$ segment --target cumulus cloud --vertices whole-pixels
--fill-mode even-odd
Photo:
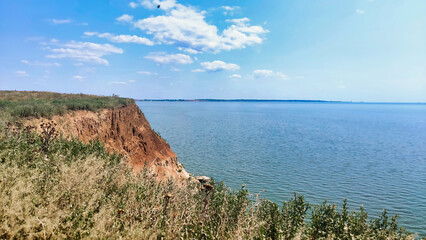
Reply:
[[[218,60],[211,62],[203,62],[200,64],[203,68],[206,71],[211,72],[215,72],[219,71],[228,70],[235,71],[240,69],[240,67],[236,64],[230,63],[226,63],[222,61],[216,61]]]
[[[72,20],[70,19],[49,19],[50,22],[54,24],[67,24],[72,22]]]
[[[360,9],[356,9],[356,13],[360,14],[364,14],[366,12],[364,10]]]
[[[137,8],[139,5],[135,2],[130,2],[129,5],[131,8]]]
[[[234,15],[234,12],[240,10],[240,7],[238,6],[223,6],[221,8],[224,10],[223,14],[226,15],[232,15],[230,16]]]
[[[187,55],[183,54],[167,54],[163,52],[154,52],[152,53],[151,53],[147,56],[145,58],[152,60],[158,63],[166,64],[168,63],[185,64],[189,64],[193,63],[193,61],[191,57]]]
[[[240,25],[247,23],[251,20],[250,19],[246,17],[242,18],[232,19],[227,19],[226,22],[230,22],[235,24]]]
[[[84,77],[83,76],[75,75],[77,76],[73,76],[73,79],[77,80],[81,82],[83,81]]]
[[[121,85],[125,85],[128,83],[124,81],[112,81],[109,83],[114,84]]]
[[[287,80],[288,78],[288,76],[283,73],[279,72],[277,72],[270,70],[262,69],[258,69],[260,70],[254,70],[253,73],[255,77],[273,77],[278,78],[283,80]]]
[[[19,77],[28,77],[29,75],[26,71],[20,70],[18,70],[14,72],[15,75]]]
[[[154,72],[144,71],[139,71],[136,73],[144,75],[158,75],[158,74]]]
[[[132,16],[125,14],[115,19],[118,21],[121,22],[132,22],[133,20],[133,16]]]
[[[108,82],[111,84],[118,85],[126,85],[130,83],[134,83],[137,81],[133,80],[128,80],[130,81],[112,81]]]
[[[191,54],[199,54],[203,52],[201,52],[191,48],[185,48],[179,47],[178,49],[186,53]]]
[[[35,61],[31,61],[24,59],[20,61],[22,62],[21,63],[27,64],[31,66],[46,67],[58,67],[62,65],[56,62],[47,62]]]
[[[271,70],[261,69],[263,70],[254,70],[253,72],[254,74],[259,76],[260,75],[267,76],[271,76],[275,73]]]
[[[229,78],[234,79],[238,79],[242,77],[241,75],[237,74],[233,74],[229,76]]]
[[[120,43],[134,43],[147,45],[151,46],[155,43],[146,38],[141,37],[134,35],[114,35],[110,33],[87,32],[84,32],[84,35],[89,36],[96,36],[100,38],[105,38],[113,42]]]
[[[221,8],[227,11],[234,11],[240,9],[240,7],[236,6],[231,6],[233,7],[229,6],[222,6]]]
[[[99,64],[109,65],[109,62],[103,58],[105,55],[116,54],[122,54],[123,50],[112,45],[108,44],[99,44],[88,42],[83,42],[72,41],[62,44],[55,42],[53,49],[50,47],[44,48],[52,53],[46,55],[47,58],[60,59],[69,58],[79,62],[87,62]]]
[[[185,6],[176,2],[175,0],[166,0],[162,1],[156,0],[144,0],[139,2],[144,7],[152,9],[159,5],[164,12],[164,15],[150,17],[134,21],[132,16],[126,14],[116,19],[119,21],[127,22],[152,36],[157,42],[165,44],[173,44],[198,51],[217,52],[224,50],[240,49],[249,46],[262,43],[264,39],[263,35],[269,31],[259,26],[250,25],[248,18],[239,19],[228,21],[231,25],[219,33],[218,28],[214,25],[207,23],[205,19],[206,11],[200,11],[190,6]]]

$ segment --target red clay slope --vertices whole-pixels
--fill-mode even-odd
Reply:
[[[30,120],[28,124],[35,126],[39,126],[41,122],[52,121],[57,124],[56,128],[66,137],[75,137],[84,142],[97,139],[105,144],[107,151],[111,153],[118,152],[127,156],[127,161],[133,168],[135,172],[139,172],[146,166],[161,180],[165,180],[169,178],[178,179],[187,179],[189,175],[178,161],[176,155],[171,149],[168,143],[166,142],[153,131],[143,113],[134,102],[128,106],[111,109],[106,109],[98,113],[86,111],[75,111],[63,116],[54,116],[51,120],[43,119],[36,119]]]

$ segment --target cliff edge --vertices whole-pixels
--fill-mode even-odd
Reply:
[[[133,167],[134,173],[140,172],[145,166],[160,180],[166,180],[169,178],[181,180],[189,178],[189,175],[178,161],[177,156],[171,149],[168,143],[154,132],[151,128],[149,123],[142,112],[134,102],[126,106],[117,107],[110,109],[106,109],[96,112],[81,110],[70,112],[62,116],[56,115],[50,119],[42,118],[32,119],[28,121],[26,125],[37,126],[39,131],[41,122],[53,121],[56,125],[56,129],[66,137],[76,137],[81,141],[87,143],[92,140],[98,140],[104,143],[107,151],[111,153],[121,153],[127,157],[127,163]]]

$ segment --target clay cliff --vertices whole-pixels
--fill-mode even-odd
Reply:
[[[75,111],[62,116],[55,116],[48,120],[43,118],[31,120],[26,124],[39,127],[42,122],[53,121],[56,125],[56,129],[66,137],[76,137],[81,141],[87,143],[92,140],[98,140],[104,143],[107,151],[111,153],[121,153],[127,157],[127,163],[132,166],[135,173],[141,171],[145,166],[149,168],[150,172],[156,176],[161,180],[165,180],[171,178],[180,180],[187,179],[189,175],[178,161],[177,156],[171,149],[168,143],[153,131],[143,113],[134,102],[126,106],[109,109],[105,109],[99,112],[81,111]]]

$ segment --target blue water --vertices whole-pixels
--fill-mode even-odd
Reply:
[[[363,205],[371,216],[378,216],[385,207],[392,214],[400,214],[399,222],[408,229],[426,237],[426,105],[386,104],[288,103],[242,102],[137,102],[153,128],[165,138],[177,154],[181,163],[190,173],[210,176],[219,181],[224,181],[233,189],[239,189],[243,183],[253,194],[265,190],[261,195],[278,203],[291,197],[295,191],[304,195],[310,203],[319,203],[325,200],[337,203],[340,207],[344,197],[348,199],[349,206],[353,209]]]

